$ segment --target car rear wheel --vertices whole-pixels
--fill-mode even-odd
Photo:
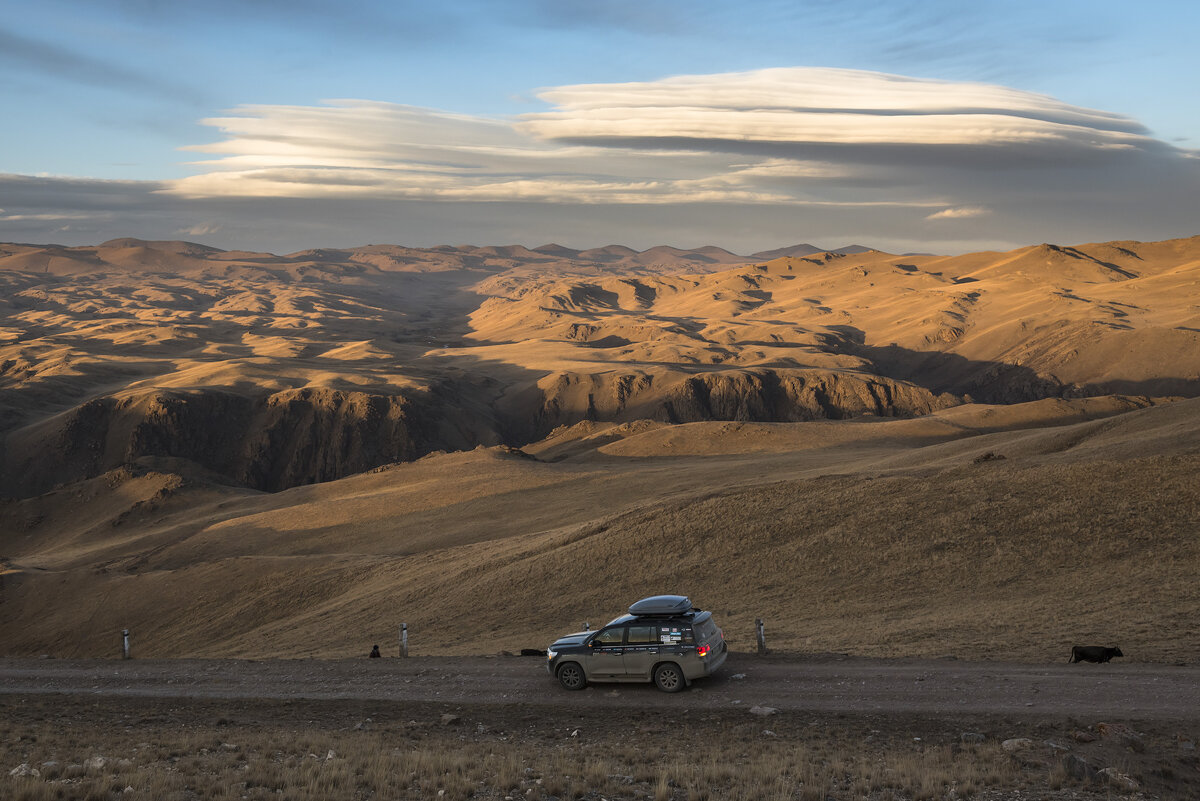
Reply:
[[[569,662],[561,665],[557,672],[557,676],[560,683],[566,690],[582,690],[587,684],[587,680],[583,670],[579,664],[573,662]]]
[[[663,663],[656,668],[653,675],[654,683],[661,691],[671,693],[682,691],[685,685],[685,680],[681,669],[675,663]]]

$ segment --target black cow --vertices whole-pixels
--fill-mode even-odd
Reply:
[[[1073,646],[1070,663],[1084,662],[1107,663],[1114,657],[1123,657],[1124,655],[1119,647],[1085,646]]]

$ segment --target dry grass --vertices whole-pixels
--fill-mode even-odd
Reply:
[[[719,799],[824,799],[830,794],[870,797],[880,794],[916,799],[942,798],[953,788],[963,798],[988,785],[1021,783],[1019,773],[996,748],[964,754],[887,752],[866,757],[847,744],[816,750],[784,743],[755,747],[755,755],[730,758],[723,747],[713,745],[640,765],[634,774],[609,742],[567,751],[530,749],[528,745],[445,741],[423,744],[405,738],[374,735],[333,735],[300,731],[289,736],[242,733],[236,748],[202,735],[182,736],[144,747],[105,743],[74,749],[51,742],[25,757],[31,765],[57,762],[65,768],[42,768],[41,778],[6,778],[6,799],[151,799],[158,801],[274,799],[281,795],[299,801],[332,799],[409,798],[444,798],[450,801],[517,796],[531,799],[648,796],[660,801]],[[82,761],[103,753],[107,761],[103,768],[81,769]]]
[[[960,744],[953,723],[913,718],[888,722],[779,716],[771,719],[772,733],[742,716],[681,717],[662,723],[660,713],[625,713],[616,721],[607,711],[546,713],[532,723],[519,707],[470,710],[462,724],[440,724],[441,707],[412,705],[383,709],[375,722],[359,722],[337,702],[254,702],[240,713],[253,724],[228,720],[217,702],[176,701],[159,710],[154,701],[104,700],[99,703],[47,697],[16,701],[6,698],[0,708],[0,798],[24,801],[83,799],[90,801],[212,801],[428,799],[530,799],[653,799],[657,801],[823,801],[827,798],[914,801],[995,797],[1001,791],[1039,798],[1112,798],[1116,788],[1073,780],[1056,760],[1014,759],[992,738],[976,744]],[[1116,751],[1108,762],[1125,774],[1181,791],[1198,778],[1195,764]],[[39,777],[13,777],[7,772],[23,763],[39,770]],[[1038,730],[1063,740],[1064,731]]]

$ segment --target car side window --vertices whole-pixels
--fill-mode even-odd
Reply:
[[[627,641],[629,645],[645,645],[658,643],[657,630],[655,626],[629,626],[629,633]]]
[[[615,627],[608,629],[602,630],[593,641],[596,645],[603,645],[612,646],[622,644],[625,630],[624,627]]]

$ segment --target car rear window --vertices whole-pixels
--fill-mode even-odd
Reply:
[[[717,635],[718,628],[711,617],[695,625],[696,635],[701,642],[706,641]]]

